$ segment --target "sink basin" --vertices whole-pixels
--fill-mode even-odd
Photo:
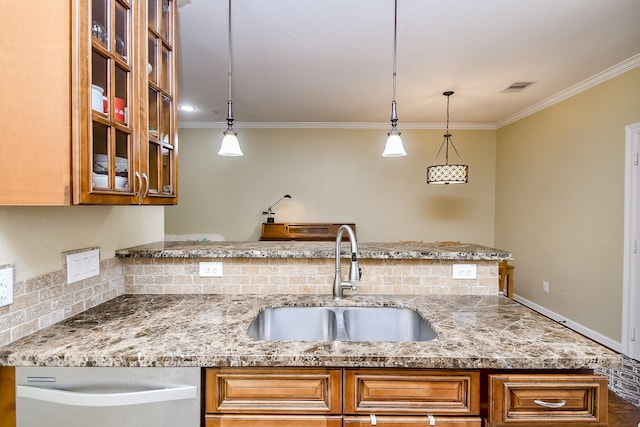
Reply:
[[[392,342],[411,341],[429,341],[437,336],[428,322],[417,312],[406,308],[384,307],[276,307],[267,309],[259,313],[250,325],[247,334],[252,338],[260,340],[305,341],[388,341]]]
[[[250,325],[247,334],[252,338],[262,340],[312,341],[332,341],[336,338],[337,325],[336,316],[330,308],[320,307],[277,307],[267,309],[259,313]]]
[[[429,341],[437,336],[428,322],[417,312],[406,308],[384,307],[357,307],[344,310],[343,314],[345,331],[350,341]]]

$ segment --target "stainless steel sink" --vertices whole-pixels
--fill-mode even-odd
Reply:
[[[427,341],[435,338],[436,334],[426,320],[418,312],[405,308],[383,307],[357,307],[344,310],[343,314],[345,331],[350,341]]]
[[[262,340],[311,341],[332,341],[336,338],[337,324],[336,317],[332,309],[321,307],[279,307],[275,308],[269,308],[259,313],[250,325],[247,333],[252,338]]]
[[[428,322],[417,312],[406,308],[386,307],[277,307],[267,309],[259,313],[250,325],[247,333],[252,338],[260,340],[305,341],[388,341],[392,342],[411,341],[429,341],[437,336]]]

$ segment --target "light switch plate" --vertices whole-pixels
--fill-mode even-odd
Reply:
[[[476,264],[453,264],[453,279],[476,279],[477,275],[476,268]]]
[[[12,304],[13,302],[13,267],[5,268],[0,270],[0,307]]]
[[[100,274],[100,260],[99,249],[93,249],[91,250],[78,252],[67,255],[67,283],[70,284]]]

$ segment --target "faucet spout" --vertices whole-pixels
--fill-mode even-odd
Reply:
[[[338,230],[336,237],[335,268],[335,274],[333,286],[333,295],[334,299],[342,299],[344,290],[348,289],[356,292],[356,287],[354,283],[360,280],[361,273],[358,265],[357,254],[358,251],[356,237],[354,231],[350,226],[345,224],[341,226]],[[348,235],[350,243],[350,260],[349,279],[346,283],[342,281],[341,272],[341,262],[340,251],[343,235],[346,231]]]

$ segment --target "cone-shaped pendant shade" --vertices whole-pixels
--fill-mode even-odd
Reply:
[[[395,157],[406,156],[407,154],[404,148],[402,140],[400,136],[400,132],[396,130],[393,130],[388,133],[388,137],[384,151],[382,154],[383,157]]]
[[[227,130],[228,131],[223,132],[224,135],[218,155],[225,156],[243,156],[243,153],[240,148],[239,143],[236,132],[231,131]]]

